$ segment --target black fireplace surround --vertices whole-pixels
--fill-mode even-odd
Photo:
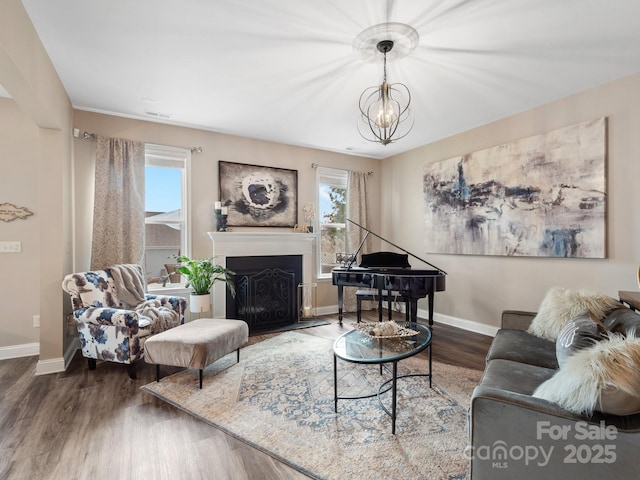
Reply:
[[[264,332],[277,329],[296,323],[298,315],[297,287],[302,281],[302,255],[280,255],[276,256],[258,256],[226,257],[226,267],[235,272],[234,278],[236,290],[236,298],[231,297],[227,289],[226,300],[226,318],[241,319],[247,323],[251,332]]]

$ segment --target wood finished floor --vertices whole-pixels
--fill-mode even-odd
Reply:
[[[86,361],[78,351],[66,372],[42,376],[34,376],[37,356],[0,361],[0,480],[145,479],[189,480],[204,479],[227,480],[288,480],[309,478],[303,474],[209,425],[141,391],[139,387],[154,380],[155,374],[152,366],[139,362],[137,380],[130,380],[123,365],[99,361],[96,371],[88,371]],[[491,338],[437,323],[434,327],[433,359],[437,361],[482,370]],[[341,327],[334,317],[325,317],[331,324],[297,331],[302,333],[333,339],[348,330],[356,315],[345,314],[345,324]],[[272,335],[251,336],[250,344],[260,341]],[[163,373],[171,373],[172,367],[163,367]]]

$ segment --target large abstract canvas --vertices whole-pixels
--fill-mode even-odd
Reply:
[[[426,251],[432,253],[589,258],[605,258],[606,168],[606,118],[600,118],[513,142],[427,165],[424,170],[425,240]]]
[[[219,161],[220,200],[228,209],[227,225],[232,226],[291,227],[295,226],[297,222],[297,171],[295,170]]]

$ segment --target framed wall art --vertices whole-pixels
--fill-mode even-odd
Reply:
[[[605,258],[606,222],[606,117],[561,128],[547,133],[430,164],[425,166],[423,179],[425,238],[425,251],[432,253],[587,258]]]
[[[227,226],[293,227],[297,224],[297,191],[298,185],[297,170],[279,168],[219,161],[219,188],[221,205],[228,207]]]

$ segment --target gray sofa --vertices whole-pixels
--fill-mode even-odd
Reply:
[[[487,356],[487,362],[483,379],[473,392],[470,410],[470,445],[466,452],[471,461],[471,480],[531,479],[554,478],[588,480],[602,480],[612,478],[640,478],[640,414],[617,416],[596,412],[590,417],[574,414],[551,402],[531,396],[537,387],[552,376],[558,368],[555,343],[525,332],[536,313],[516,311],[504,311],[502,317],[502,327],[495,336]]]

